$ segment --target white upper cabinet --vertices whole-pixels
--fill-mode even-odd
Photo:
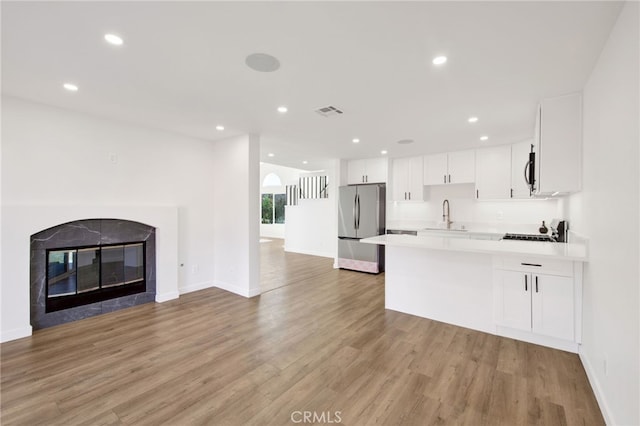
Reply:
[[[447,183],[473,183],[475,180],[475,150],[467,150],[448,153],[448,170]]]
[[[533,139],[511,145],[511,198],[516,199],[526,199],[531,197],[531,193],[527,181],[527,169],[529,161],[529,156],[533,142]]]
[[[436,154],[424,156],[424,185],[434,185],[446,183],[446,176],[448,172],[448,157],[446,152],[441,154]]]
[[[536,193],[547,195],[555,192],[566,193],[576,192],[581,189],[582,130],[582,96],[578,93],[543,100],[538,111],[536,134]]]
[[[510,198],[511,192],[511,145],[504,145],[484,148],[476,150],[476,197],[479,199],[506,199]]]
[[[375,183],[385,183],[387,180],[388,159],[384,158],[373,158],[369,159],[349,160],[347,164],[347,183],[350,184]]]
[[[437,154],[424,156],[424,185],[430,185],[462,183],[473,183],[475,180],[475,150],[461,151]]]
[[[424,201],[423,170],[423,157],[411,157],[394,159],[392,162],[392,199],[395,201]]]

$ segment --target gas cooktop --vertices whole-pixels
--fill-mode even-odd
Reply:
[[[542,234],[516,234],[508,233],[501,239],[505,240],[509,240],[532,241],[555,242],[555,241],[551,236]]]

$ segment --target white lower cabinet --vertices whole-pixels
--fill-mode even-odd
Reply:
[[[531,290],[532,298],[532,331],[536,333],[567,340],[574,340],[574,283],[572,278],[547,275],[532,275],[532,286]]]
[[[581,274],[575,277],[572,262],[568,261],[564,264],[554,261],[548,264],[539,260],[504,261],[500,259],[494,267],[494,322],[499,326],[531,333],[533,335],[544,336],[571,342],[579,342],[576,324],[577,312],[581,312]]]

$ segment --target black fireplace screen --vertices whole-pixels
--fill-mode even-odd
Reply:
[[[47,250],[47,292],[46,311],[50,312],[145,291],[145,242],[140,242],[121,244]]]

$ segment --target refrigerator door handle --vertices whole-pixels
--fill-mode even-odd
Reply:
[[[356,196],[357,206],[357,224],[356,229],[359,229],[360,221],[360,199],[359,195]]]
[[[356,207],[358,195],[357,196],[357,192],[354,197],[354,200],[352,208],[353,218],[353,222],[354,230],[357,230],[358,226],[357,227],[357,222]]]

